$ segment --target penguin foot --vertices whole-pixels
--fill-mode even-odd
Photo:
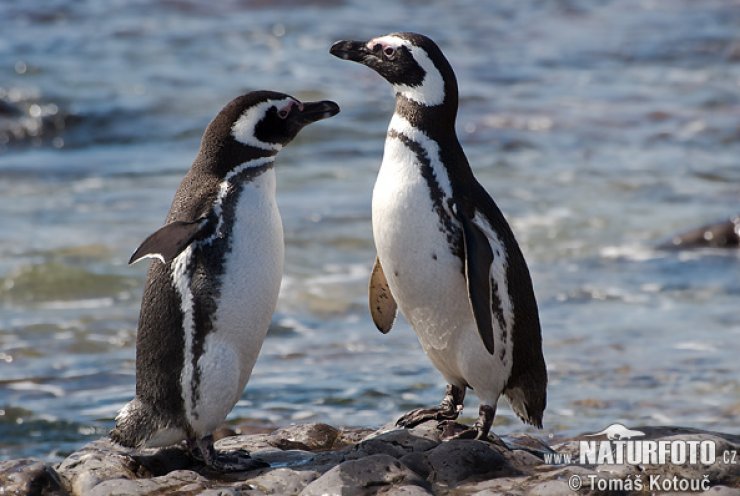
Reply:
[[[487,405],[481,405],[479,409],[479,416],[475,423],[472,427],[468,427],[453,421],[441,423],[439,427],[442,432],[440,437],[444,440],[459,439],[472,439],[489,441],[495,444],[500,444],[506,447],[505,443],[497,436],[490,431],[495,415],[495,407]]]
[[[453,385],[448,385],[445,396],[439,406],[435,408],[413,410],[407,413],[397,420],[396,425],[405,428],[411,428],[430,420],[456,420],[463,408],[463,402],[465,394],[465,389],[457,387]]]
[[[441,431],[440,438],[443,441],[455,439],[474,439],[478,431],[465,425],[452,420],[440,422],[437,428]],[[469,434],[472,433],[472,436]]]
[[[252,458],[246,450],[222,451],[216,451],[213,444],[213,439],[210,435],[195,441],[189,440],[188,445],[192,458],[204,464],[209,468],[215,471],[222,472],[232,472],[249,471],[269,467],[268,463]]]
[[[213,470],[221,472],[238,472],[249,471],[269,467],[270,465],[263,461],[252,458],[246,450],[238,450],[234,451],[227,451],[215,452],[213,457],[210,461],[206,461],[206,465]]]

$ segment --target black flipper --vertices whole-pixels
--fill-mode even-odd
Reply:
[[[488,352],[493,355],[494,351],[494,334],[492,320],[492,293],[490,272],[493,259],[493,253],[487,236],[465,214],[459,216],[463,227],[465,259],[465,273],[469,298],[472,308],[478,331]]]
[[[390,290],[382,267],[377,257],[376,257],[369,285],[369,306],[372,318],[377,328],[384,334],[389,332],[394,322],[397,312],[397,304]]]
[[[194,239],[202,230],[207,223],[206,219],[199,219],[193,222],[175,221],[164,226],[146,238],[130,258],[129,264],[133,264],[145,258],[154,258],[158,259],[164,263],[169,263],[181,253]]]

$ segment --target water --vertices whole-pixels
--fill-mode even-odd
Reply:
[[[375,331],[366,309],[366,284],[374,254],[370,226],[370,197],[393,104],[389,87],[368,69],[335,59],[326,53],[332,41],[412,29],[436,38],[456,70],[462,92],[458,131],[475,171],[510,219],[531,268],[540,306],[550,384],[543,436],[596,431],[617,420],[627,425],[670,424],[737,432],[740,401],[737,354],[740,350],[740,257],[733,251],[663,252],[651,248],[677,231],[737,213],[740,205],[740,3],[735,0],[504,1],[482,7],[479,2],[423,2],[324,0],[314,2],[237,0],[207,6],[191,1],[59,1],[0,3],[0,300],[0,458],[32,456],[55,460],[108,430],[117,411],[133,395],[135,331],[146,266],[125,264],[141,240],[161,225],[175,189],[193,159],[203,127],[226,101],[250,89],[276,89],[304,99],[336,99],[343,113],[308,128],[278,158],[279,201],[286,230],[287,266],[278,312],[249,385],[228,421],[265,427],[312,421],[367,426],[381,425],[410,408],[438,403],[445,386],[402,319],[386,337]],[[502,402],[495,427],[501,433],[528,431]],[[471,393],[466,418],[478,411]]]

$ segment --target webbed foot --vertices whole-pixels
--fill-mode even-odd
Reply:
[[[461,439],[491,440],[489,438],[491,435],[490,431],[495,415],[495,407],[488,405],[481,405],[479,408],[479,416],[475,423],[471,428],[455,422],[445,422],[439,425],[442,432],[441,436],[442,440]],[[497,444],[503,442],[493,433],[493,442]]]
[[[193,458],[203,463],[209,468],[215,471],[222,472],[232,472],[249,471],[269,467],[269,464],[260,460],[252,458],[246,450],[222,451],[215,450],[213,443],[213,439],[210,435],[195,441],[188,441],[188,445]]]
[[[430,420],[456,420],[463,408],[463,402],[465,394],[465,389],[452,385],[448,385],[445,396],[439,406],[435,408],[421,409],[412,410],[401,417],[396,423],[397,427],[410,428]]]

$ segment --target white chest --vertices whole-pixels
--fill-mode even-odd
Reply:
[[[472,316],[467,297],[462,260],[452,251],[447,231],[440,222],[439,205],[446,205],[450,192],[449,180],[445,170],[439,163],[437,145],[422,136],[405,134],[415,142],[410,148],[408,139],[389,137],[386,142],[383,160],[373,193],[372,210],[373,232],[378,254],[391,290],[401,311],[414,328],[424,349],[441,370],[444,366],[443,361],[456,355],[456,337],[462,328],[470,327]],[[428,172],[432,172],[442,197],[434,201],[428,180]],[[424,148],[425,154],[419,155],[419,147]]]
[[[275,199],[275,171],[270,170],[244,185],[236,202],[234,222],[231,233],[231,251],[226,255],[223,273],[221,277],[219,305],[214,321],[218,339],[228,340],[251,357],[256,346],[258,352],[275,308],[283,271],[284,249],[282,223]]]
[[[190,310],[185,311],[185,365],[182,372],[181,381],[187,418],[196,432],[207,433],[222,421],[240,397],[257,359],[267,332],[276,304],[283,271],[283,229],[275,198],[275,172],[270,169],[242,186],[234,206],[234,219],[230,234],[230,250],[225,256],[223,269],[218,285],[217,307],[212,318],[212,329],[206,336],[200,356],[195,357],[194,342],[196,331]],[[184,303],[190,299],[188,292],[193,290],[180,282]],[[190,247],[182,256],[190,256]]]

